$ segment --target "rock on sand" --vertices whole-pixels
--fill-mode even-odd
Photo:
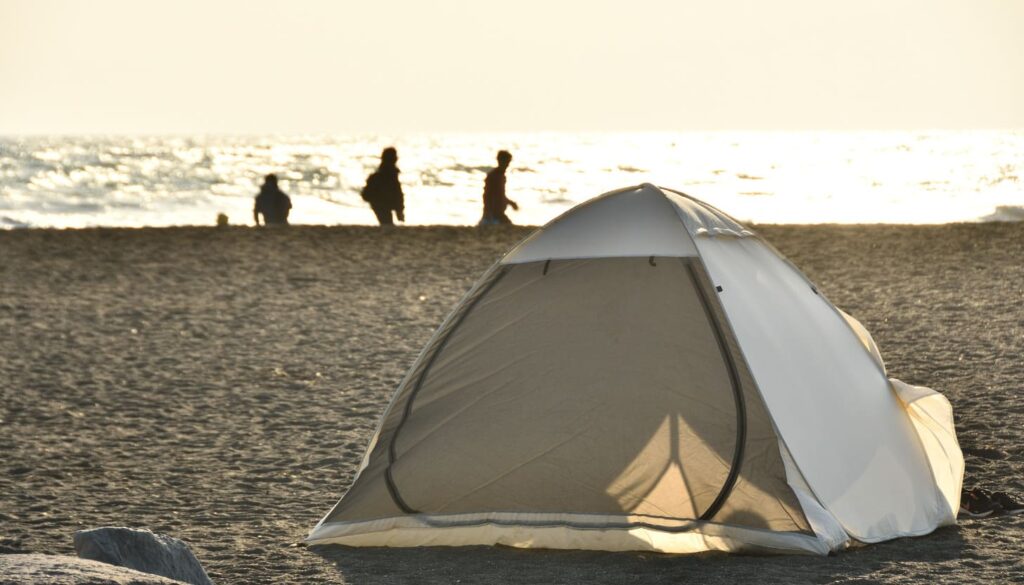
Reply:
[[[0,554],[0,585],[28,584],[45,585],[182,585],[182,582],[100,562],[72,557],[37,554]]]
[[[194,585],[213,585],[207,574],[186,543],[178,539],[144,530],[119,527],[105,527],[76,532],[74,536],[74,546],[79,557],[162,576]]]

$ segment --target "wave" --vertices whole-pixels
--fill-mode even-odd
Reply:
[[[455,182],[448,181],[439,177],[437,173],[431,170],[425,170],[420,172],[420,184],[425,186],[440,187],[451,187],[455,186]]]
[[[978,219],[982,222],[1017,222],[1024,221],[1024,206],[1012,205],[1002,205],[996,207],[992,213]]]
[[[32,227],[32,225],[28,223],[21,221],[5,216],[0,216],[0,229],[23,229]]]
[[[447,170],[451,170],[459,172],[472,173],[480,172],[485,173],[489,172],[494,166],[472,166],[456,163],[446,168]]]
[[[644,173],[648,172],[647,170],[627,165],[618,165],[618,170],[623,172],[630,173]]]

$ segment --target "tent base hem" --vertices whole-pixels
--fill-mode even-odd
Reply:
[[[714,551],[756,554],[800,554],[827,555],[832,549],[817,536],[793,532],[780,532],[694,521],[693,528],[683,531],[670,531],[649,527],[592,527],[568,521],[537,521],[538,514],[462,514],[440,516],[424,515],[396,517],[356,522],[329,522],[317,526],[305,541],[310,545],[336,544],[357,547],[484,546],[499,545],[521,548],[618,551],[638,551],[682,554]],[[588,516],[558,514],[559,518],[573,516],[579,521]]]

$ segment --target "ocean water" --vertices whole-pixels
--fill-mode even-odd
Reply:
[[[45,227],[212,225],[218,213],[226,213],[233,224],[252,224],[252,200],[265,173],[276,172],[293,200],[293,224],[372,224],[375,218],[358,194],[384,146],[398,147],[409,224],[473,225],[480,219],[483,179],[500,147],[515,155],[508,177],[508,195],[521,206],[509,215],[518,224],[542,224],[576,204],[612,189],[648,182],[678,189],[715,205],[739,219],[759,223],[933,223],[1024,220],[1024,131],[980,131],[972,132],[753,132],[606,134],[535,133],[529,134],[438,134],[401,136],[113,137],[0,137],[0,228]]]

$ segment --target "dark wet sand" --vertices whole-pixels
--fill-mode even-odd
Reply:
[[[72,554],[72,532],[105,524],[145,527],[187,540],[217,583],[740,583],[979,583],[1024,581],[1024,516],[968,521],[923,538],[894,541],[826,558],[656,555],[473,548],[400,550],[309,549],[296,545],[344,491],[391,392],[435,327],[474,279],[529,229],[410,228],[385,232],[363,227],[307,227],[282,230],[176,228],[164,230],[0,231],[0,549]],[[879,344],[892,376],[941,390],[953,401],[961,443],[967,455],[968,482],[1024,494],[1024,359],[1024,223],[921,227],[761,227],[762,234],[806,272],[834,302],[864,322]]]

